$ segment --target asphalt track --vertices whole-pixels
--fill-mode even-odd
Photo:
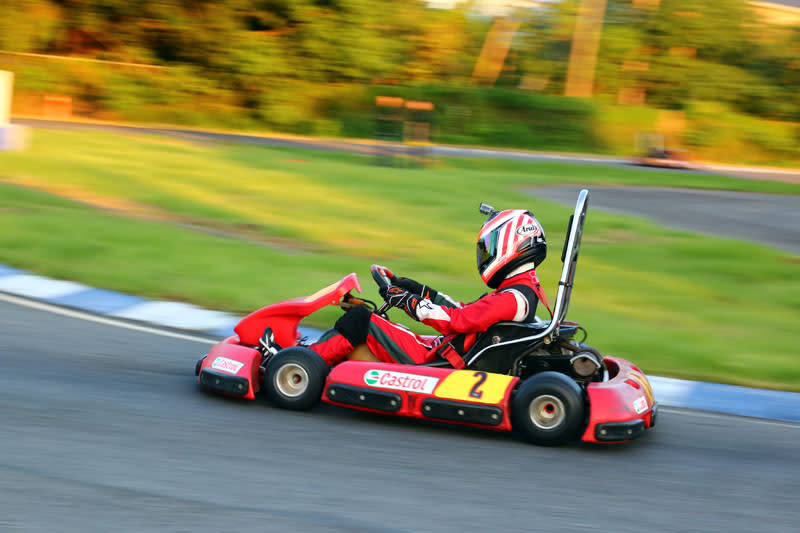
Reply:
[[[798,475],[800,425],[675,409],[663,409],[656,428],[637,442],[613,446],[579,445],[545,449],[524,443],[517,436],[362,414],[326,405],[304,414],[278,410],[260,399],[251,403],[213,395],[200,390],[193,375],[193,363],[209,344],[59,315],[2,300],[0,312],[0,531],[510,531],[795,531],[800,515],[796,503],[800,482]]]
[[[800,195],[784,195],[749,193],[729,191],[684,189],[653,187],[611,187],[591,186],[589,208],[653,219],[670,228],[748,241],[775,247],[794,254],[800,254]],[[575,186],[525,188],[526,193],[571,207],[581,187]]]

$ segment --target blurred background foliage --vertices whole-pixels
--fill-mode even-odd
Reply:
[[[516,3],[517,8],[504,10],[501,17],[518,23],[498,76],[489,84],[474,81],[473,72],[497,13],[486,9],[487,2],[455,2],[447,9],[437,9],[421,0],[231,0],[224,2],[190,0],[8,0],[0,4],[0,68],[16,72],[15,113],[39,115],[44,94],[70,95],[75,115],[100,119],[155,122],[330,136],[372,137],[374,130],[376,95],[392,95],[431,101],[435,105],[432,134],[437,142],[604,153],[633,154],[635,133],[660,131],[660,110],[681,113],[682,127],[667,132],[668,143],[685,147],[696,157],[730,161],[793,164],[800,162],[800,30],[797,22],[775,23],[746,0],[607,0],[591,98],[563,97],[580,0]]]

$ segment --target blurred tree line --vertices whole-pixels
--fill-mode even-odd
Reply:
[[[368,83],[379,84],[468,82],[474,55],[479,49],[487,21],[470,18],[465,10],[432,10],[419,0],[396,2],[385,0],[230,0],[223,2],[201,0],[13,0],[0,4],[0,50],[86,57],[105,60],[179,68],[204,91],[212,84],[226,98],[235,95],[235,102],[254,113],[273,112],[270,105],[287,97],[300,97],[308,85]]]
[[[56,92],[73,95],[76,112],[103,118],[119,118],[249,127],[262,126],[302,133],[363,135],[372,116],[374,95],[406,87],[418,98],[449,98],[435,103],[445,138],[450,126],[476,130],[463,141],[480,143],[483,131],[503,145],[501,132],[511,118],[519,123],[530,109],[546,124],[548,106],[591,122],[595,105],[626,103],[621,94],[641,94],[638,106],[685,111],[700,125],[687,132],[682,141],[697,147],[716,143],[714,118],[722,112],[761,120],[800,123],[800,32],[797,26],[774,27],[759,21],[747,0],[715,0],[607,1],[592,102],[561,102],[579,0],[536,2],[505,14],[520,22],[498,78],[491,88],[474,87],[472,73],[493,19],[476,3],[460,2],[451,9],[434,9],[421,0],[226,0],[6,0],[0,4],[0,51],[0,67],[15,71],[21,97]],[[797,155],[797,129],[775,142],[761,127],[747,134],[790,156]],[[603,150],[603,140],[593,139],[575,122],[570,127],[581,137],[572,148]],[[111,63],[54,61],[24,54],[42,54],[115,62]],[[508,141],[532,148],[557,148],[531,142],[520,128],[520,135]],[[492,124],[493,115],[505,119]]]
[[[640,87],[646,95],[646,105],[667,109],[684,109],[693,101],[712,101],[728,103],[742,112],[780,120],[800,121],[800,26],[790,24],[782,28],[762,21],[748,0],[668,0],[640,2],[652,8],[634,7],[638,4],[629,0],[608,0],[595,80],[595,93],[614,97],[624,87]],[[563,0],[532,13],[522,30],[524,42],[519,46],[519,74],[534,73],[551,78],[555,83],[551,90],[562,90],[579,0]]]

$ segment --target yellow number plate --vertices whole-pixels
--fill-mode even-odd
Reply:
[[[480,371],[463,370],[452,372],[435,388],[434,395],[439,398],[493,404],[499,404],[504,397],[509,384],[513,381],[515,377]]]

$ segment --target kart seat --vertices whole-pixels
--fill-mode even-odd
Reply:
[[[515,359],[526,350],[542,342],[541,334],[547,331],[550,326],[550,321],[540,319],[535,322],[524,323],[505,321],[493,325],[486,331],[480,334],[473,345],[463,357],[469,368],[501,373],[507,373],[513,365]],[[559,328],[558,338],[571,338],[577,329],[577,324],[562,323]]]

